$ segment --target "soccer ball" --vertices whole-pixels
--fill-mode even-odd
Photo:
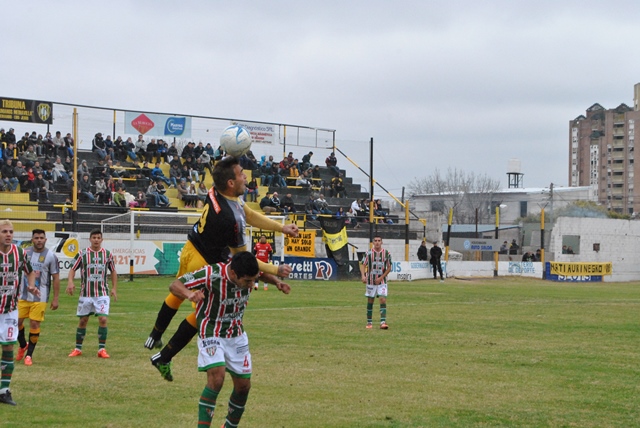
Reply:
[[[244,127],[233,125],[226,128],[221,135],[220,140],[220,145],[227,154],[234,157],[240,157],[249,151],[252,143],[251,135]]]

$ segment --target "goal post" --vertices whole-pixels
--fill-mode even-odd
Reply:
[[[130,278],[132,279],[134,270],[134,242],[143,240],[152,241],[186,242],[188,233],[200,217],[202,212],[164,212],[132,209],[126,213],[107,218],[101,221],[101,231],[108,240],[128,241]],[[282,263],[284,257],[284,237],[275,235],[276,249],[277,256]],[[248,252],[252,250],[252,237],[254,231],[259,230],[247,224],[245,228],[245,240]],[[266,216],[284,225],[287,217],[281,216]]]

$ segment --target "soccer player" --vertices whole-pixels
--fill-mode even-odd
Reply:
[[[98,317],[99,324],[98,331],[98,358],[111,358],[105,348],[108,330],[107,323],[110,307],[111,297],[117,302],[117,274],[114,261],[111,253],[102,247],[103,236],[99,229],[95,229],[90,232],[90,247],[79,252],[74,259],[74,263],[69,272],[66,294],[74,295],[75,286],[74,282],[75,272],[81,268],[81,286],[77,311],[79,322],[76,334],[76,345],[74,350],[68,356],[75,357],[82,355],[82,348],[89,316],[93,314]],[[111,271],[111,288],[107,280],[108,269]]]
[[[366,284],[367,310],[367,329],[372,329],[372,318],[373,304],[376,297],[379,297],[380,311],[380,328],[385,330],[389,328],[386,322],[386,310],[387,286],[386,279],[392,268],[392,261],[391,254],[386,250],[382,248],[382,237],[375,235],[373,241],[373,248],[367,252],[360,265],[362,283]]]
[[[26,249],[26,254],[35,272],[35,286],[40,290],[40,296],[36,296],[28,292],[28,282],[26,277],[23,279],[18,302],[18,337],[19,347],[15,361],[21,361],[24,357],[24,363],[27,367],[32,365],[32,356],[39,339],[41,322],[44,321],[44,314],[50,294],[50,289],[53,288],[53,296],[50,307],[52,311],[58,309],[60,284],[58,260],[54,252],[46,248],[47,237],[45,231],[41,229],[33,229],[32,234],[32,246]],[[24,319],[30,319],[28,343],[25,337]]]
[[[230,255],[247,249],[245,234],[246,223],[261,229],[277,231],[294,237],[298,235],[298,227],[294,224],[283,225],[249,209],[240,197],[244,194],[246,186],[246,176],[237,159],[232,157],[227,157],[216,163],[212,174],[214,186],[209,189],[202,215],[188,234],[187,241],[181,252],[178,277],[206,266],[227,261]],[[194,312],[182,322],[173,336],[162,350],[151,357],[151,362],[158,370],[165,380],[172,381],[171,362],[172,358],[185,347],[197,332],[197,320]],[[162,305],[151,333],[144,346],[149,349],[162,347],[161,337],[184,299],[171,292]],[[263,273],[263,278],[276,285],[280,289],[282,283],[275,276],[286,277],[291,273],[291,267],[283,264],[276,266],[259,262],[260,269]]]
[[[0,361],[0,403],[16,406],[9,389],[14,369],[14,360],[13,349],[18,334],[17,327],[18,320],[17,297],[23,274],[27,274],[28,286],[28,291],[37,296],[39,295],[39,291],[35,286],[35,275],[24,250],[12,243],[14,231],[12,223],[8,220],[0,220],[0,343],[2,350]]]
[[[273,250],[271,246],[267,241],[266,235],[262,234],[259,240],[255,245],[253,251],[254,254],[258,260],[264,262],[262,263],[268,264]],[[264,290],[267,291],[268,289],[268,284],[266,281],[262,284],[264,285]],[[258,289],[259,280],[258,282],[258,278],[255,283],[254,289]]]
[[[229,263],[220,263],[206,266],[199,270],[180,277],[172,282],[170,289],[172,293],[197,304],[196,309],[199,328],[198,343],[199,352],[198,361],[198,370],[207,372],[207,382],[199,401],[198,426],[210,426],[214,413],[218,395],[223,385],[226,371],[230,373],[233,383],[233,388],[228,404],[228,411],[224,427],[237,427],[244,411],[251,385],[252,363],[248,339],[242,321],[252,287],[259,274],[257,259],[251,253],[244,251],[235,254]],[[280,288],[286,295],[291,291],[287,285]]]

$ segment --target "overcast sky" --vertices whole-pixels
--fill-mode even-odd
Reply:
[[[415,177],[430,175],[435,168],[455,168],[489,175],[505,185],[508,159],[520,158],[525,187],[568,186],[568,123],[597,101],[606,108],[633,104],[633,84],[640,82],[640,56],[636,45],[640,35],[640,4],[636,1],[392,1],[118,1],[54,1],[5,2],[2,7],[3,20],[0,47],[0,96],[4,96],[149,111],[233,118],[335,129],[338,146],[368,171],[368,140],[374,138],[374,173],[378,181],[397,195]],[[349,167],[356,180],[366,184],[366,177]],[[26,132],[26,124],[0,122]],[[324,160],[328,151],[317,151],[316,161]],[[294,153],[300,157],[309,149],[301,148]],[[346,166],[347,160],[339,156],[339,165]]]

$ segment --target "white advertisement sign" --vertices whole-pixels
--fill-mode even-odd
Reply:
[[[388,281],[409,281],[421,279],[433,278],[433,267],[429,262],[421,261],[402,261],[400,262],[393,262],[392,270],[388,277]],[[441,262],[444,275],[446,276],[446,262]]]
[[[261,123],[243,122],[234,122],[233,124],[241,126],[248,130],[251,135],[253,143],[273,144],[277,141],[278,130],[276,125],[266,124]]]

